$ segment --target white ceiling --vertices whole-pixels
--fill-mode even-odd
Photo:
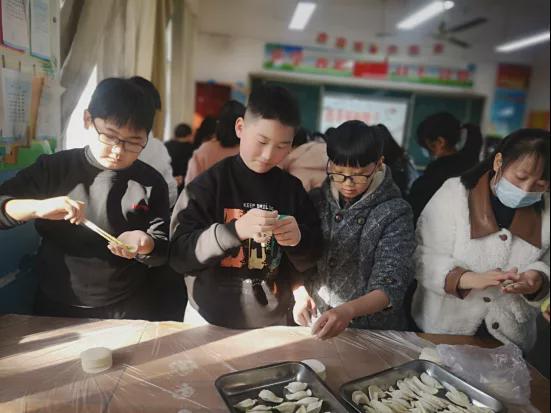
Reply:
[[[349,41],[360,40],[370,43],[406,45],[414,43],[429,47],[436,42],[431,35],[443,20],[450,27],[477,17],[486,17],[490,20],[485,24],[455,35],[460,39],[472,43],[472,48],[465,50],[452,45],[446,45],[446,56],[471,60],[502,60],[530,62],[539,53],[549,53],[549,43],[506,56],[495,54],[494,47],[500,43],[549,28],[550,0],[455,0],[456,5],[453,9],[411,31],[397,32],[395,28],[397,22],[431,0],[317,0],[318,7],[304,32],[294,32],[286,29],[298,0],[200,0],[199,5],[199,30],[204,33],[251,38],[268,42],[281,42],[300,45],[314,45],[317,32],[327,32],[331,38],[345,36]],[[381,38],[376,34],[386,31],[392,35]]]

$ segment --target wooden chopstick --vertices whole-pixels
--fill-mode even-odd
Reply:
[[[101,236],[108,241],[123,247],[129,250],[133,249],[132,248],[102,229],[92,222],[86,219],[81,223],[84,225]]]

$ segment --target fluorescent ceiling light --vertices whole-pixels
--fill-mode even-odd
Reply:
[[[317,5],[312,2],[299,2],[297,5],[290,23],[289,25],[289,29],[294,30],[304,30],[304,29],[311,17]]]
[[[414,28],[428,20],[454,7],[454,1],[434,1],[397,24],[397,28],[401,30],[409,30]]]
[[[528,37],[506,43],[497,47],[496,46],[496,51],[505,53],[510,52],[527,47],[540,43],[546,42],[550,40],[550,31],[548,31]]]

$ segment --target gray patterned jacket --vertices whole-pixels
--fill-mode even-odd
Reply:
[[[315,301],[320,313],[378,289],[384,291],[390,299],[392,306],[372,316],[363,316],[353,320],[350,327],[361,328],[402,330],[406,328],[405,310],[403,304],[405,293],[414,275],[412,256],[415,249],[415,241],[412,212],[410,206],[401,197],[400,191],[393,181],[389,168],[385,168],[384,176],[378,188],[346,209],[341,208],[328,180],[322,186],[311,191],[310,195],[321,219],[324,242],[323,255],[317,263],[317,271],[308,275],[305,281],[306,288]]]

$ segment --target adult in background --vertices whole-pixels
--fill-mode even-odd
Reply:
[[[169,141],[165,143],[167,149],[171,158],[171,163],[173,174],[178,186],[178,193],[180,193],[184,185],[184,179],[187,171],[188,163],[193,153],[194,148],[193,141],[193,135],[191,127],[188,124],[182,123],[176,126],[174,130],[174,137]]]
[[[435,158],[426,168],[422,176],[417,179],[413,184],[407,199],[412,206],[415,222],[427,203],[447,179],[458,176],[478,164],[482,143],[482,135],[478,126],[467,124],[462,125],[459,120],[449,113],[441,112],[430,116],[421,122],[417,130],[417,140],[419,145],[430,153],[430,157]],[[461,144],[461,136],[464,129],[467,134],[463,148],[457,149]]]

